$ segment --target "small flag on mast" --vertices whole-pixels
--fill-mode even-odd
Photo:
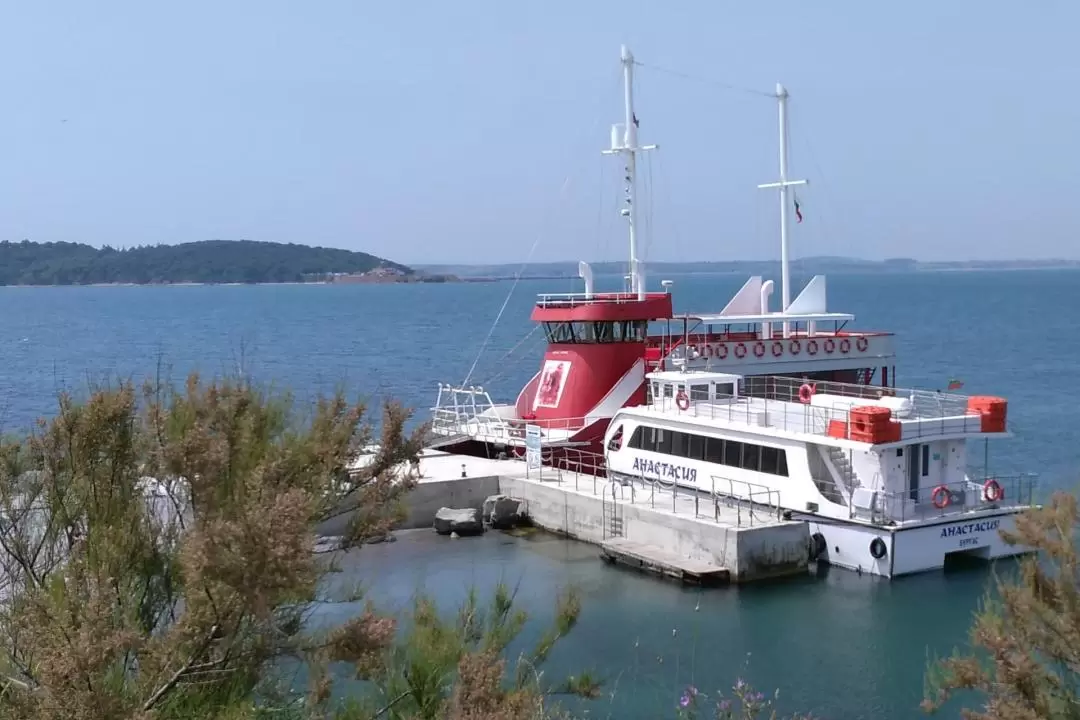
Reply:
[[[639,121],[637,117],[636,118],[636,113],[632,113],[632,121],[635,127],[639,127]]]
[[[948,382],[947,390],[951,391],[958,390],[962,388],[964,384],[960,379],[950,378]]]
[[[796,196],[793,194],[794,209],[797,219],[797,223],[802,223],[803,219],[800,208],[800,204]]]

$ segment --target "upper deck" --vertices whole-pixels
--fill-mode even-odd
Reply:
[[[580,293],[539,294],[530,319],[536,322],[559,322],[645,321],[671,318],[673,312],[671,295],[667,293],[647,293],[642,300],[636,293],[603,293],[586,292]]]
[[[760,433],[812,436],[815,443],[855,447],[904,445],[916,440],[985,436],[1008,436],[1003,415],[989,423],[981,398],[938,391],[873,387],[864,385],[830,382],[808,383],[802,379],[772,376],[747,378],[725,373],[666,372],[649,374],[651,397],[649,404],[630,410],[634,414],[737,426]],[[889,426],[875,435],[866,435],[859,408],[880,407],[879,415],[886,415]],[[680,405],[680,393],[686,394]]]

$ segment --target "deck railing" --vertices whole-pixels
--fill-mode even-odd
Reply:
[[[859,507],[859,503],[853,500],[853,510],[857,516],[868,516],[873,522],[888,523],[962,516],[973,511],[997,508],[1026,508],[1036,505],[1035,494],[1038,478],[1037,474],[1018,474],[1005,476],[1001,475],[979,479],[971,478],[961,481],[911,490],[891,493],[870,493],[869,507]],[[989,497],[986,485],[991,479],[995,482],[1001,493],[996,499]],[[935,505],[935,499],[942,507]]]
[[[641,303],[637,293],[549,293],[537,295],[536,306],[542,308],[570,308],[584,305]],[[646,295],[646,299],[655,298],[664,294],[651,293]]]
[[[687,373],[685,382],[690,388],[687,409],[680,409],[674,397],[654,397],[651,407],[682,416],[712,419],[805,434],[845,438],[851,438],[850,410],[859,405],[841,401],[833,405],[823,404],[822,399],[803,404],[798,396],[803,385],[811,385],[814,395],[826,395],[863,400],[868,404],[883,397],[892,397],[909,401],[903,413],[894,412],[893,419],[901,423],[902,439],[957,434],[977,433],[981,431],[981,415],[968,408],[967,396],[934,391],[889,388],[825,381],[814,382],[796,378],[769,376],[744,378],[739,397],[718,397],[713,399],[694,389],[694,373]],[[841,434],[837,435],[835,423],[840,423]]]

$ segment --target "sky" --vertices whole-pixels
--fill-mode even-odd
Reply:
[[[242,0],[169,3],[109,0],[0,0],[0,239],[81,242],[118,247],[215,239],[250,239],[349,248],[407,263],[468,263],[623,259],[626,253],[619,160],[601,155],[622,115],[619,45],[633,50],[640,142],[660,145],[640,162],[643,257],[669,261],[776,258],[779,254],[778,193],[755,186],[778,179],[777,81],[790,90],[791,175],[811,181],[798,195],[805,221],[792,227],[792,256],[914,257],[926,260],[1080,257],[1080,189],[1077,182],[1080,56],[1074,48],[1080,3],[913,0],[906,2],[610,2],[606,0],[407,2]]]

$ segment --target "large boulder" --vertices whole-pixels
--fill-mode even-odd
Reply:
[[[500,494],[488,496],[483,505],[483,520],[492,527],[498,529],[510,529],[527,523],[527,519],[524,512],[522,501]]]
[[[484,529],[480,513],[474,508],[457,509],[442,507],[437,512],[434,519],[433,528],[439,535],[448,535],[455,533],[460,536],[483,534]]]

